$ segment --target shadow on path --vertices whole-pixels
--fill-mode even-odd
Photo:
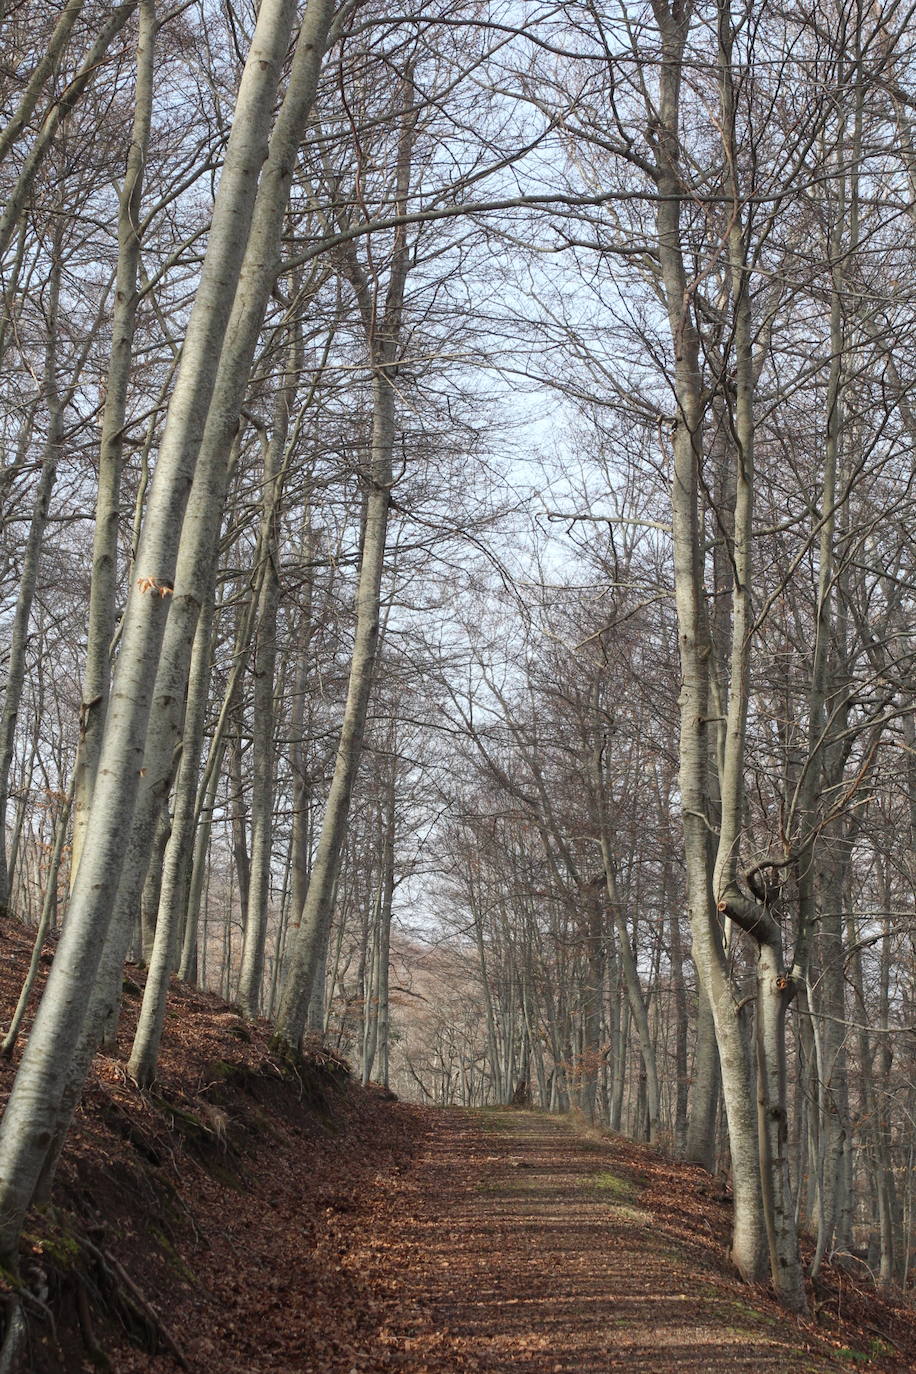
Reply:
[[[673,1371],[777,1371],[794,1374],[853,1367],[808,1344],[807,1335],[792,1322],[740,1300],[735,1286],[710,1269],[701,1272],[662,1225],[640,1207],[640,1188],[615,1164],[614,1147],[577,1134],[568,1122],[531,1111],[431,1111],[431,1127],[418,1160],[374,1219],[373,1232],[347,1261],[360,1267],[381,1299],[380,1346],[353,1369],[401,1369],[413,1371],[511,1371],[515,1374],[588,1374],[622,1369],[657,1374]]]

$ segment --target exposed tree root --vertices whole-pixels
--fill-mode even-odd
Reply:
[[[152,1305],[116,1258],[83,1235],[77,1239],[82,1250],[94,1263],[104,1296],[110,1301],[132,1335],[138,1338],[150,1353],[157,1353],[160,1348],[168,1351],[182,1368],[187,1369],[188,1363],[181,1349]],[[80,1323],[86,1340],[86,1329],[80,1312]],[[96,1357],[87,1341],[87,1347],[92,1358]],[[95,1342],[89,1322],[90,1339]]]
[[[0,1348],[0,1374],[14,1374],[20,1366],[20,1358],[24,1349],[27,1327],[21,1299],[17,1293],[10,1293],[4,1304],[4,1332],[2,1344]]]
[[[76,1283],[76,1304],[78,1320],[82,1337],[87,1353],[94,1364],[99,1368],[106,1371],[110,1370],[111,1363],[109,1358],[97,1341],[92,1320],[86,1285],[81,1280]]]

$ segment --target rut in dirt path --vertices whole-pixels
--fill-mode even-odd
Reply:
[[[578,1135],[567,1122],[530,1111],[432,1112],[433,1124],[418,1158],[387,1205],[380,1230],[351,1260],[373,1271],[374,1290],[391,1293],[381,1337],[385,1351],[358,1368],[400,1368],[415,1371],[511,1371],[515,1374],[576,1374],[622,1369],[647,1372],[779,1370],[784,1374],[851,1367],[809,1344],[807,1333],[777,1313],[759,1310],[726,1275],[698,1267],[670,1233],[640,1206],[640,1186],[615,1163],[613,1144]],[[405,1311],[405,1288],[414,1303]]]

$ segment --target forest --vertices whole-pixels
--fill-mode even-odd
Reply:
[[[181,989],[207,990],[267,1033],[278,1064],[318,1049],[348,1062],[353,1078],[431,1109],[508,1107],[569,1115],[706,1171],[729,1200],[729,1265],[791,1313],[806,1314],[822,1267],[837,1264],[882,1294],[913,1295],[916,1230],[916,7],[903,0],[326,0],[11,0],[0,8],[0,948],[23,932],[33,951],[1,1044],[14,1072],[0,1130],[0,1263],[14,1281],[4,1302],[0,1370],[11,1369],[28,1308],[16,1283],[31,1209],[47,1200],[97,1054],[116,1045],[127,985],[143,988],[124,1073],[133,1092],[153,1092]]]

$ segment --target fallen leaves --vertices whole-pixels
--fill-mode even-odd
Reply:
[[[334,1055],[315,1056],[294,1085],[270,1057],[267,1024],[249,1027],[219,1000],[176,984],[156,1094],[139,1094],[126,1080],[124,1066],[139,998],[129,996],[118,1055],[101,1055],[61,1165],[58,1202],[105,1232],[105,1247],[158,1306],[195,1374],[586,1374],[628,1369],[730,1371],[778,1365],[781,1371],[852,1368],[842,1351],[870,1352],[877,1325],[900,1350],[855,1364],[888,1373],[916,1368],[916,1319],[830,1270],[823,1280],[819,1327],[787,1319],[763,1291],[741,1287],[723,1265],[729,1212],[704,1175],[616,1137],[598,1150],[563,1121],[526,1112],[478,1113],[433,1110],[392,1102],[347,1082]],[[174,1360],[137,1351],[110,1322],[103,1335],[114,1374],[174,1374]],[[14,1001],[30,948],[30,932],[4,921],[3,1001]],[[58,1321],[64,1364],[39,1342],[35,1374],[79,1370],[85,1354],[76,1325],[64,1313]],[[610,1168],[625,1183],[626,1201],[594,1184]]]

